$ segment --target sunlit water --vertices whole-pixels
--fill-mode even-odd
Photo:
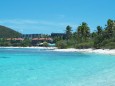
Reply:
[[[0,49],[0,86],[115,86],[115,56],[105,55],[91,54],[71,52],[60,52],[48,51],[36,49]]]

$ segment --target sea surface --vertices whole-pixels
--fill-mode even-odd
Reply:
[[[91,54],[87,53],[67,52],[60,52],[44,50],[36,49],[30,49],[22,48],[24,49],[12,48],[0,48],[0,86],[115,86],[115,56],[107,55],[94,54],[94,53]]]

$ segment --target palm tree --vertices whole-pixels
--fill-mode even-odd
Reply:
[[[88,23],[83,22],[82,25],[83,32],[83,36],[85,40],[86,41],[90,34],[90,30],[87,24]]]
[[[97,26],[97,33],[98,35],[102,35],[102,27],[101,26]]]
[[[109,19],[107,22],[107,25],[106,29],[108,33],[109,37],[110,38],[111,38],[113,34],[114,26],[115,22],[113,20]]]
[[[69,26],[69,24],[66,28],[66,35],[68,41],[72,36],[72,27]]]
[[[78,26],[77,31],[77,41],[80,42],[82,41],[82,31],[81,26]]]
[[[78,26],[77,30],[78,36],[81,40],[83,43],[83,41],[87,41],[87,39],[90,35],[90,30],[87,24],[88,23],[83,22],[82,25]]]

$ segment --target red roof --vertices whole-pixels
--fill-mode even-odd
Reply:
[[[31,39],[34,40],[45,41],[43,40],[47,41],[52,41],[54,39],[50,38],[35,38]]]
[[[7,40],[11,40],[22,41],[25,39],[21,38],[7,38]]]

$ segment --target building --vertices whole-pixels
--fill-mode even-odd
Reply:
[[[42,36],[42,34],[24,34],[23,33],[22,38],[41,38]]]
[[[57,37],[66,38],[66,34],[64,33],[51,33],[51,36],[52,38]]]
[[[8,38],[5,40],[9,41],[13,40],[14,41],[23,41],[25,39],[21,38]]]
[[[53,39],[51,38],[33,38],[32,41],[32,45],[36,45],[44,42],[52,43],[53,41]]]

